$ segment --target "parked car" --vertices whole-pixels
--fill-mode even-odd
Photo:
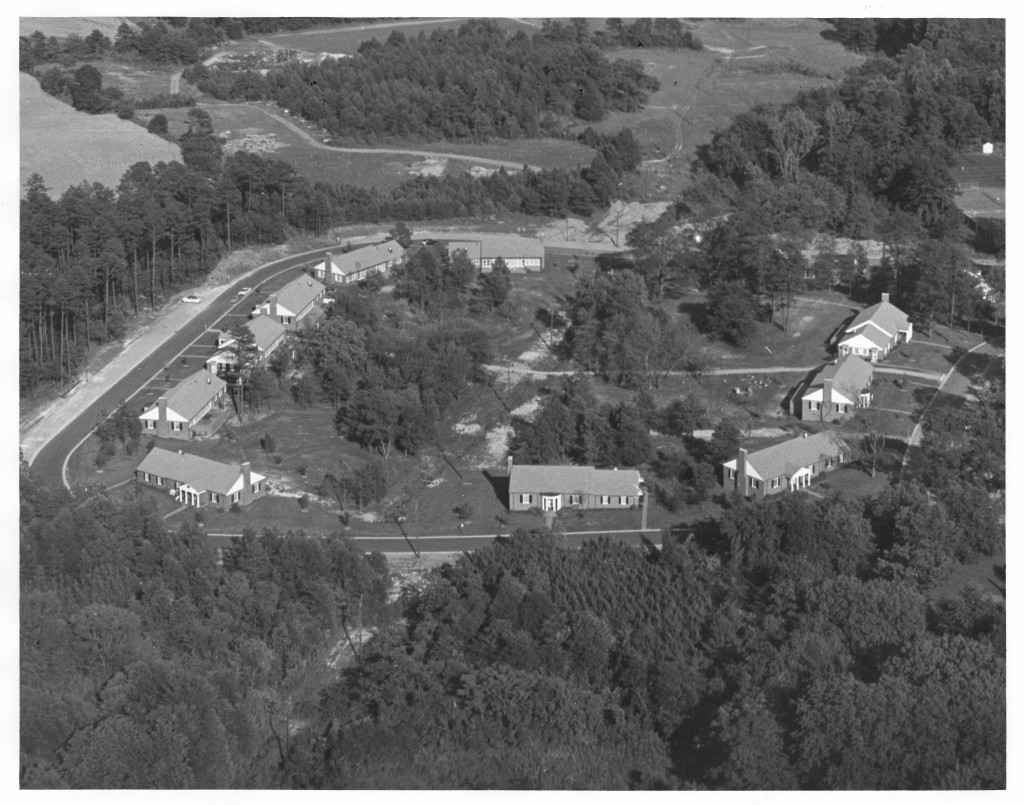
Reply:
[[[250,287],[247,286],[240,289],[237,294],[238,297],[243,297],[247,295],[254,290]]]
[[[184,296],[182,301],[186,303],[190,303],[194,304],[200,302],[200,298],[198,296],[189,294],[191,295]]]

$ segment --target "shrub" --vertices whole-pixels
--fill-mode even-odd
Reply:
[[[473,515],[473,507],[471,503],[467,502],[453,508],[453,512],[462,520],[469,520]]]
[[[194,519],[197,524],[203,524],[205,521],[205,512],[201,509],[196,509],[194,512]]]
[[[233,513],[241,513],[241,507],[238,502],[233,502],[229,510]]]
[[[281,464],[283,460],[282,456],[276,454],[273,456],[274,462],[275,464],[279,465]]]
[[[276,445],[273,437],[269,434],[265,434],[261,439],[261,445],[266,452],[271,453],[275,452]]]
[[[306,494],[304,494],[298,498],[298,502],[300,506],[300,508],[304,511],[308,509],[309,501],[309,496]]]
[[[298,474],[302,477],[306,477],[307,468],[305,464],[301,464],[296,467]]]

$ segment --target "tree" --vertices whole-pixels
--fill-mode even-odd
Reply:
[[[708,290],[705,314],[706,327],[710,332],[738,347],[746,346],[756,331],[756,323],[758,312],[752,295],[740,281],[718,283]]]
[[[148,133],[159,135],[166,135],[168,132],[168,122],[167,117],[163,114],[155,114],[150,120],[147,126]]]
[[[390,238],[396,241],[405,249],[409,249],[413,241],[413,236],[411,231],[407,225],[399,220],[389,232]]]
[[[511,274],[503,258],[499,257],[494,261],[490,273],[481,273],[478,280],[478,299],[482,308],[491,310],[498,308],[507,301],[512,285]]]

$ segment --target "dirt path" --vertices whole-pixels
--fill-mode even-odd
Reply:
[[[262,106],[251,104],[229,103],[231,104],[216,104],[217,107],[223,106],[246,107],[258,110],[279,122],[300,136],[307,144],[320,149],[341,153],[410,155],[425,158],[442,158],[460,160],[518,171],[524,167],[523,163],[461,154],[396,148],[363,148],[332,146],[321,142],[295,123]],[[532,170],[540,170],[537,166],[525,165]]]

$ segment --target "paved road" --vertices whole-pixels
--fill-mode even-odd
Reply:
[[[132,367],[124,371],[123,375],[83,411],[65,424],[62,430],[47,440],[29,460],[34,474],[42,482],[55,488],[62,485],[62,471],[66,457],[93,430],[101,410],[111,411],[135,393],[155,374],[165,367],[184,349],[214,324],[230,306],[237,290],[243,285],[256,285],[283,269],[304,264],[318,256],[333,250],[337,250],[337,246],[329,246],[270,263],[236,280],[205,309]]]

